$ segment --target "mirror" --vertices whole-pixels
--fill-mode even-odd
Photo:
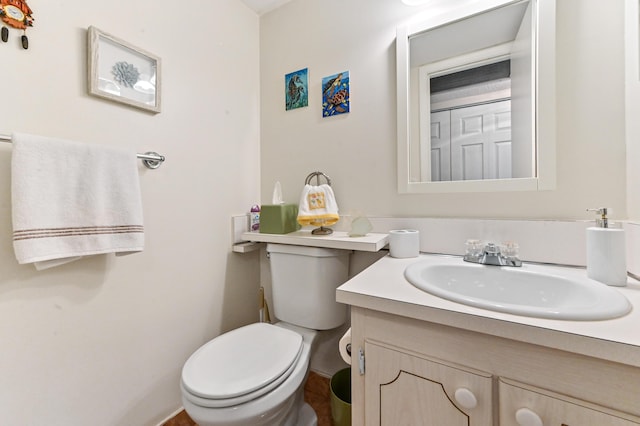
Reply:
[[[401,193],[509,191],[553,189],[555,181],[555,0],[480,0],[442,13],[418,24],[399,27],[397,37],[398,119],[398,189]]]

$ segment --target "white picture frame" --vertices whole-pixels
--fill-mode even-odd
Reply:
[[[90,25],[88,29],[88,91],[92,95],[155,113],[159,113],[161,109],[161,59],[157,56],[98,29]]]

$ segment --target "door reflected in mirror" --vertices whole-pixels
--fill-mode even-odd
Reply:
[[[398,175],[400,192],[427,192],[512,190],[516,189],[531,190],[540,189],[539,153],[546,155],[555,143],[552,139],[544,150],[539,147],[537,114],[539,99],[539,32],[541,25],[538,2],[547,2],[547,10],[553,7],[552,20],[543,25],[555,25],[555,4],[552,0],[486,1],[477,2],[484,3],[487,8],[453,11],[443,18],[399,29],[397,43],[398,68]],[[542,82],[554,91],[553,79],[543,78]],[[555,46],[545,46],[541,49],[549,56]],[[550,165],[554,158],[542,160]],[[456,182],[446,187],[445,182]],[[476,181],[492,181],[483,184]],[[550,66],[545,59],[544,66]]]

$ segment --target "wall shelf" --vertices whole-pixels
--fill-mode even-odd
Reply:
[[[255,232],[246,232],[242,233],[242,239],[248,241],[254,242],[286,244],[318,247],[361,251],[372,252],[377,252],[387,245],[388,241],[388,234],[384,233],[369,233],[365,236],[361,237],[352,237],[348,236],[347,232],[339,231],[334,231],[332,234],[324,236],[320,235],[312,235],[310,230],[301,230],[285,234],[270,234]]]
[[[239,243],[233,245],[232,250],[233,248],[233,252],[240,253],[247,253],[255,251],[262,249],[260,248],[265,244],[261,243],[248,241],[247,242],[243,242]]]

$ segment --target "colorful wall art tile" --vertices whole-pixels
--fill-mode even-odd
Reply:
[[[349,112],[350,108],[349,77],[349,71],[345,71],[322,79],[322,85],[323,113],[323,117],[327,117],[341,114]]]
[[[285,90],[286,110],[289,110],[308,106],[308,69],[306,68],[285,75]]]

